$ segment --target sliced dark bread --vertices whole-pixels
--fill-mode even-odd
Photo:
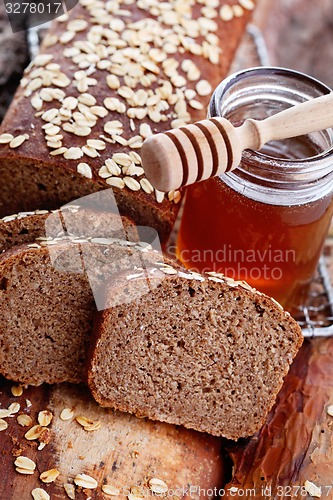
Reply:
[[[33,212],[24,212],[7,216],[0,220],[0,253],[14,246],[33,242],[38,238],[63,236],[67,234],[74,236],[84,236],[126,239],[130,241],[138,241],[139,237],[134,223],[128,217],[121,217],[115,213],[98,211],[77,205],[67,205],[58,210],[53,211],[41,210],[37,210]]]
[[[124,273],[110,285],[108,293],[118,305],[98,313],[94,331],[94,343],[91,349],[88,372],[88,384],[96,401],[103,405],[152,419],[182,425],[186,427],[235,440],[252,434],[259,430],[274,402],[288,369],[302,342],[302,334],[299,326],[275,301],[249,287],[246,283],[234,281],[212,273],[203,277],[195,273],[177,271],[169,266],[151,269],[149,274],[150,294],[141,295],[141,290],[147,283],[147,277]]]
[[[91,242],[83,239],[69,240],[65,239],[41,241],[34,243],[17,246],[0,255],[0,373],[11,380],[34,385],[44,382],[55,383],[64,381],[79,382],[84,379],[85,358],[93,324],[93,318],[104,294],[103,285],[119,270],[129,268],[141,268],[160,260],[162,255],[143,244],[123,241],[92,238]]]

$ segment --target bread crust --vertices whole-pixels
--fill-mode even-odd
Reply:
[[[68,236],[77,237],[91,237],[108,238],[112,237],[132,241],[139,241],[139,237],[137,229],[133,222],[127,217],[122,217],[113,213],[99,212],[95,210],[88,209],[72,205],[74,206],[66,206],[59,210],[50,211],[44,210],[37,210],[33,212],[24,212],[7,216],[0,220],[0,254],[14,246],[21,245],[25,243],[32,243],[41,238],[52,238]]]

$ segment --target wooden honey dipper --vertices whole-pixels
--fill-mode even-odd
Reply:
[[[291,107],[261,121],[247,119],[240,127],[235,127],[225,118],[215,117],[149,137],[144,141],[141,152],[142,164],[147,178],[156,189],[165,192],[171,191],[179,188],[234,169],[239,165],[243,150],[247,149],[260,150],[268,141],[286,139],[329,128],[333,125],[333,93],[331,93]]]

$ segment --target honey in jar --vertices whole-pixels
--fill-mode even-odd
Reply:
[[[259,152],[245,151],[240,165],[236,170],[190,186],[187,189],[177,246],[178,257],[186,267],[199,271],[217,271],[237,280],[245,280],[251,285],[273,297],[294,314],[304,304],[308,288],[316,268],[332,216],[333,168],[332,131],[323,131],[304,137],[269,143]],[[213,96],[211,106],[211,116],[216,115],[216,107],[220,110],[220,114],[239,124],[248,117],[260,119],[298,102],[328,92],[327,88],[315,80],[298,73],[274,68],[260,68],[241,73],[222,83]]]

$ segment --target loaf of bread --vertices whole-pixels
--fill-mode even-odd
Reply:
[[[94,331],[94,343],[89,359],[88,383],[94,397],[101,405],[157,420],[175,424],[235,440],[252,435],[261,427],[274,402],[290,364],[302,343],[302,335],[299,325],[274,300],[252,289],[245,282],[237,282],[211,272],[204,277],[195,273],[176,271],[172,266],[164,265],[149,271],[149,281],[153,285],[155,280],[160,279],[157,287],[152,286],[149,294],[141,295],[140,290],[146,280],[145,276],[125,274],[113,281],[108,291],[112,301],[120,304],[99,312]]]
[[[179,191],[166,194],[156,192],[144,176],[139,153],[143,140],[153,133],[180,126],[188,122],[204,118],[212,90],[225,76],[254,4],[253,0],[241,0],[232,6],[225,0],[161,2],[154,0],[120,0],[113,2],[93,0],[82,0],[69,13],[54,21],[52,29],[46,38],[41,52],[29,66],[0,130],[0,172],[2,183],[0,194],[0,216],[39,209],[54,209],[65,203],[105,188],[113,188],[121,214],[131,217],[138,225],[147,225],[157,229],[163,242],[167,239],[177,214],[181,195]]]
[[[106,282],[122,269],[144,268],[162,259],[159,252],[151,250],[148,244],[104,238],[77,239],[59,238],[57,239],[39,239],[38,242],[15,246],[0,255],[0,374],[12,380],[23,383],[37,385],[43,382],[54,383],[66,381],[73,382],[81,382],[84,377],[86,353],[90,338],[95,312],[103,307]]]

